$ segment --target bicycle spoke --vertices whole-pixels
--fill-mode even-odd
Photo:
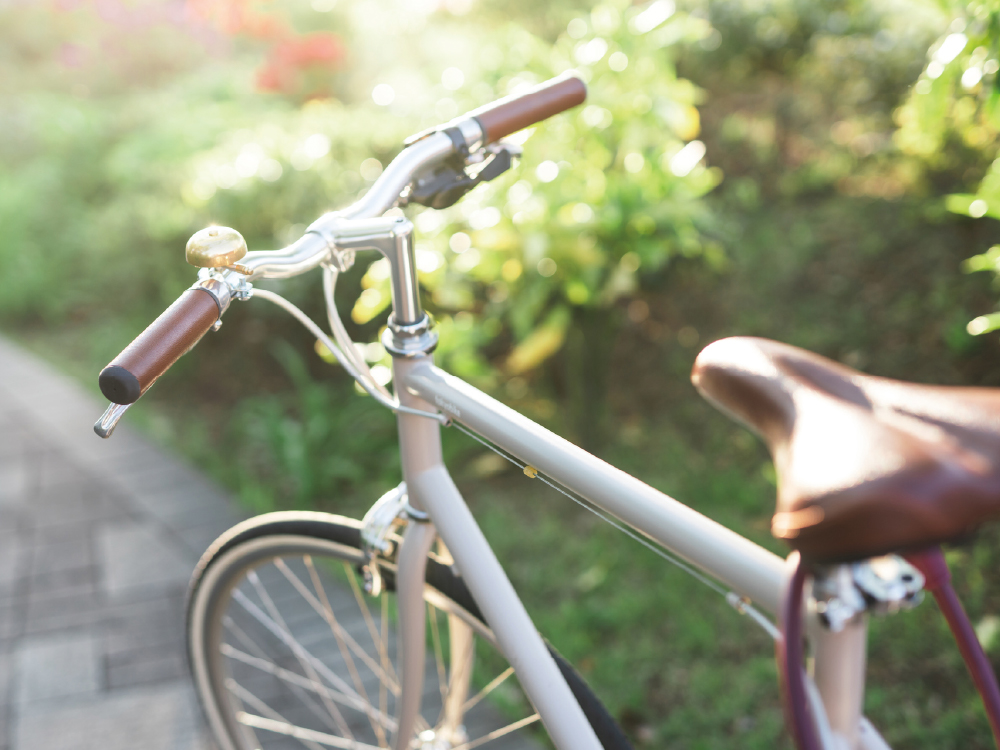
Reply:
[[[296,550],[287,545],[238,569],[234,564],[236,580],[224,587],[225,599],[212,631],[209,664],[218,664],[216,690],[232,744],[250,749],[301,747],[311,750],[381,750],[430,742],[457,750],[475,750],[514,741],[515,732],[539,720],[530,707],[517,720],[501,718],[494,709],[484,707],[514,672],[508,667],[480,690],[471,682],[477,639],[495,645],[491,631],[460,606],[431,587],[425,587],[425,616],[429,621],[423,673],[424,709],[414,718],[413,735],[399,737],[398,711],[401,691],[398,675],[397,621],[392,589],[375,600],[364,592],[354,557],[330,556],[308,547]],[[472,721],[482,729],[470,737],[466,730],[470,712],[483,712],[481,719]],[[330,563],[344,562],[346,580]],[[436,678],[437,690],[429,683]]]
[[[428,602],[427,606],[428,616],[431,626],[432,639],[434,650],[436,664],[439,688],[442,702],[442,713],[447,702],[447,674],[444,660],[436,608]]]
[[[387,645],[383,643],[377,627],[372,616],[366,600],[366,595],[362,592],[353,569],[346,561],[344,567],[347,573],[347,577],[359,607],[365,620],[373,644],[379,651],[383,667],[391,677],[394,683],[398,685],[398,677],[388,656]],[[381,601],[386,601],[384,596]]]
[[[382,633],[379,638],[379,653],[383,664],[383,668],[392,667],[388,656],[388,649],[383,637],[386,632],[386,625],[388,621],[388,598],[383,595],[380,610],[380,616],[382,627]],[[380,708],[386,710],[388,698],[384,685],[380,687]],[[393,730],[394,735],[396,730]]]
[[[396,722],[384,712],[380,712],[367,701],[360,702],[347,695],[321,685],[303,676],[279,666],[268,659],[251,655],[238,649],[230,644],[223,644],[221,648],[223,655],[278,678],[291,686],[296,686],[319,693],[350,708],[365,713],[373,724],[381,729],[382,725],[391,730],[395,728]]]
[[[239,660],[250,666],[255,666],[282,679],[281,672],[294,677],[284,679],[289,689],[322,721],[329,726],[329,717],[324,716],[312,700],[305,694],[304,689],[320,692],[328,688],[313,680],[282,668],[266,657],[264,650],[229,617],[223,619],[224,626],[247,648],[256,655],[254,656],[241,652],[233,646],[224,642],[220,646],[220,652],[225,656]],[[350,700],[346,705],[350,705],[357,710],[365,712],[375,710],[362,705],[354,705]],[[243,653],[243,658],[235,655]],[[260,666],[270,664],[270,668]]]
[[[455,615],[447,614],[449,645],[449,661],[450,669],[447,694],[443,707],[440,727],[445,737],[454,738],[460,734],[465,715],[464,708],[468,695],[474,663],[475,645],[472,629]]]
[[[256,571],[252,571],[246,576],[272,617],[281,628],[290,633],[290,630],[266,590]],[[353,740],[354,736],[341,712],[331,700],[321,695],[324,705],[337,728],[344,736]],[[293,651],[301,666],[309,678],[319,685],[320,681],[316,671],[307,659]]]
[[[509,667],[489,683],[478,693],[472,698],[467,701],[463,707],[463,712],[467,712],[507,679],[514,673],[514,667]]]
[[[269,716],[273,720],[281,723],[295,730],[294,725],[290,724],[284,717],[234,680],[230,679],[226,681],[226,688],[242,702]],[[296,738],[305,746],[311,750],[323,750],[320,746],[310,738],[298,736],[293,732],[289,732],[288,735]],[[237,712],[237,717],[247,712]],[[347,748],[352,745],[342,745]]]
[[[539,720],[540,716],[537,713],[533,715],[525,718],[501,728],[492,731],[473,741],[456,746],[451,750],[470,750],[498,738],[529,725]]]
[[[339,650],[347,665],[356,687],[366,702],[371,703],[364,687],[359,673],[345,641],[349,641],[358,650],[358,654],[370,669],[378,674],[377,670],[372,668],[372,663],[369,656],[363,652],[351,636],[341,627],[334,614],[323,585],[316,570],[311,555],[303,556],[303,562],[309,572],[310,578],[317,595],[325,617],[337,641]],[[369,720],[381,746],[387,746],[387,739],[381,726],[369,716]],[[293,581],[297,588],[303,587],[290,569],[282,563],[282,572]],[[387,677],[383,674],[379,675],[381,683]],[[312,603],[311,597],[306,597],[308,602]]]
[[[329,624],[340,645],[342,639],[347,645],[381,681],[385,683],[393,694],[399,696],[399,683],[384,668],[372,659],[342,625],[336,620],[317,574],[314,582],[322,592],[323,602],[316,599],[295,574],[285,565],[282,571],[303,597]],[[356,668],[352,659],[349,654],[345,654],[345,658],[352,673],[356,673]]]
[[[279,560],[281,565],[276,564],[285,576],[316,612],[328,622],[353,676],[358,674],[352,658],[349,653],[344,653],[345,648],[349,646],[373,673],[388,684],[394,695],[398,695],[399,687],[361,647],[336,619],[323,591],[323,602],[316,598],[288,566],[284,562]],[[317,577],[314,582],[322,591],[322,586]]]
[[[262,745],[250,725],[241,724],[239,728],[240,733],[248,747],[260,749]],[[227,690],[230,694],[230,699],[234,704],[239,701],[239,707],[244,708],[244,703],[238,699],[234,693],[228,689],[228,683],[236,681],[231,678],[226,681],[227,686]],[[231,619],[227,617],[226,620]]]
[[[236,623],[228,614],[223,620],[224,627],[233,634],[242,642],[245,647],[257,657],[266,660],[268,659],[263,649],[241,628]]]
[[[359,699],[358,694],[349,694],[339,693],[343,698],[345,704],[385,724],[392,732],[397,723],[389,715],[385,707],[380,711],[373,706],[368,701]],[[251,653],[248,658],[258,659],[261,664],[271,664],[276,669],[283,669],[270,660],[260,646],[233,621],[228,615],[222,622]],[[290,671],[298,680],[307,681],[309,679]],[[319,688],[323,690],[330,690],[332,695],[335,691],[320,684]],[[225,647],[230,644],[221,644]],[[294,693],[296,688],[292,687]]]
[[[347,695],[351,695],[355,700],[362,701],[361,697],[344,680],[334,673],[324,664],[309,652],[285,630],[278,625],[240,591],[236,589],[233,593],[233,599],[238,603],[253,617],[291,650],[295,656],[305,658],[331,685]]]
[[[371,745],[348,741],[316,731],[294,726],[282,721],[263,717],[243,712],[239,712],[236,718],[242,724],[293,737],[302,740],[310,740],[330,747],[363,750],[382,750]]]

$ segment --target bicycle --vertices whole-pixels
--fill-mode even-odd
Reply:
[[[526,473],[575,498],[635,538],[680,563],[771,634],[777,646],[793,738],[802,749],[887,748],[883,739],[862,714],[867,613],[913,606],[926,586],[942,601],[986,703],[994,735],[1000,740],[1000,690],[978,643],[949,599],[945,568],[935,547],[1000,514],[1000,437],[987,422],[1000,412],[1000,397],[982,389],[929,389],[866,376],[793,347],[755,339],[731,339],[711,345],[698,358],[693,379],[706,396],[762,434],[776,457],[780,489],[773,530],[795,549],[788,562],[576,447],[432,364],[436,335],[420,303],[410,221],[385,212],[407,203],[446,208],[477,184],[507,171],[519,151],[501,138],[583,102],[587,90],[580,79],[568,74],[412,137],[363,198],[345,210],[326,214],[283,251],[250,252],[236,230],[212,226],[192,236],[186,259],[200,268],[197,282],[100,373],[100,387],[112,402],[94,429],[107,438],[130,405],[209,330],[217,329],[232,299],[266,298],[296,316],[370,395],[397,415],[404,482],[378,500],[361,522],[314,511],[269,513],[239,525],[220,537],[203,556],[192,579],[187,618],[190,667],[212,731],[225,750],[284,746],[470,750],[487,742],[503,745],[515,731],[540,721],[555,746],[564,749],[628,748],[630,743],[580,677],[539,635],[442,462],[440,430],[452,425],[497,450]],[[382,342],[393,357],[394,395],[376,381],[345,330],[333,301],[338,276],[366,250],[379,251],[391,267],[392,312]],[[291,277],[320,267],[332,337],[282,296],[252,286],[257,279]],[[529,715],[474,738],[483,698],[514,674],[530,701]],[[511,665],[477,692],[471,688],[476,636],[492,646]],[[844,459],[831,469],[823,461],[832,424]],[[804,672],[803,627],[812,651],[812,673]]]

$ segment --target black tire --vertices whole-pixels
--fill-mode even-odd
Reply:
[[[187,606],[188,661],[206,717],[222,750],[291,747],[330,747],[350,736],[373,747],[391,744],[393,634],[374,621],[355,572],[364,561],[360,548],[360,521],[328,514],[309,512],[269,513],[237,525],[219,537],[203,555],[192,577]],[[424,697],[425,711],[445,702],[446,688],[428,692],[452,681],[440,678],[444,646],[468,632],[496,646],[490,630],[460,575],[449,565],[433,557],[428,560],[425,592],[434,640],[441,648],[429,648]],[[550,646],[550,651],[606,750],[631,750],[631,745],[608,712],[569,663]],[[462,730],[425,720],[424,731],[447,733],[454,744],[461,745],[465,728],[489,731],[500,714],[485,701],[464,715]],[[488,742],[487,748],[542,747],[535,730],[518,730]],[[393,560],[381,564],[387,594],[394,592]],[[339,574],[349,583],[336,590],[332,579]],[[381,598],[379,615],[389,613],[388,597]],[[440,613],[445,624],[457,630],[443,632]],[[521,700],[519,690],[511,690],[514,702]],[[343,571],[333,571],[334,562],[342,563]]]

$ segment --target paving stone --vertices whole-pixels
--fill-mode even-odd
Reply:
[[[38,533],[35,538],[31,558],[30,576],[34,577],[63,571],[90,567],[94,565],[94,558],[90,536],[81,529],[71,535]]]
[[[101,666],[97,639],[89,632],[71,632],[54,635],[21,639],[14,653],[16,676],[16,703],[20,708],[32,702],[95,694],[101,688]]]
[[[86,591],[96,594],[98,572],[96,568],[92,566],[68,567],[64,569],[47,572],[29,576],[25,583],[33,594],[46,593],[56,593],[76,591]]]
[[[0,706],[5,706],[9,701],[13,679],[13,673],[11,667],[12,660],[9,652],[0,652]]]
[[[35,527],[44,533],[51,528],[66,527],[83,532],[87,530],[87,525],[103,521],[119,521],[133,514],[133,510],[119,497],[109,494],[91,481],[74,485],[62,485],[48,488],[38,494],[32,503],[32,522]]]
[[[187,666],[182,644],[178,642],[168,649],[144,649],[123,653],[108,657],[106,666],[108,687],[112,690],[127,687],[167,681],[181,678],[187,674]]]
[[[199,475],[190,467],[171,457],[165,456],[162,451],[150,448],[113,462],[118,483],[135,493],[143,493],[173,486],[180,483],[193,482],[205,482],[204,478]]]
[[[201,730],[193,704],[192,691],[187,683],[178,682],[169,685],[112,694],[99,700],[69,701],[60,706],[43,710],[22,712],[17,718],[14,730],[14,747],[36,750],[199,750],[204,747]]]
[[[110,441],[94,437],[91,427],[105,407],[93,387],[85,389],[0,337],[0,750],[215,750],[201,719],[186,670],[183,609],[188,580],[197,558],[214,539],[242,517],[224,492],[183,461],[154,446],[124,423]],[[343,624],[367,638],[362,620]],[[328,627],[312,613],[304,612],[321,627]],[[327,593],[336,605],[337,593],[331,588]]]
[[[189,527],[224,518],[234,518],[232,507],[226,496],[215,486],[202,479],[178,482],[146,490],[134,497],[134,501],[153,517],[164,521],[173,527]]]
[[[18,506],[25,504],[28,485],[28,471],[25,460],[21,455],[15,454],[0,462],[0,505],[7,506]]]
[[[102,588],[109,597],[120,597],[131,590],[139,588],[160,588],[171,585],[187,585],[193,565],[190,554],[171,539],[166,539],[159,528],[151,524],[129,524],[101,526],[96,535],[96,545],[99,562],[103,572]]]
[[[240,519],[234,514],[234,519],[224,519],[207,524],[189,528],[176,530],[177,535],[194,554],[199,557],[219,536],[237,523]]]
[[[0,527],[9,532],[17,531],[25,527],[25,523],[26,515],[24,507],[16,507],[0,505]]]
[[[21,414],[10,412],[6,412],[0,419],[0,457],[4,458],[22,456],[27,452],[39,447],[37,441],[33,440],[30,431],[25,428],[30,427],[30,419]]]
[[[141,650],[169,650],[174,648],[183,651],[184,627],[184,597],[179,589],[175,595],[164,596],[151,601],[142,601],[115,608],[109,615],[103,633],[103,651],[109,658]]]
[[[9,640],[20,634],[20,619],[17,617],[18,611],[13,603],[8,602],[0,603],[0,648],[4,642]]]
[[[106,616],[101,599],[96,590],[69,590],[57,591],[29,592],[25,597],[23,630],[30,635],[70,628],[79,628],[101,622]]]
[[[10,592],[26,572],[26,564],[30,550],[23,542],[20,536],[15,533],[0,533],[0,592]]]
[[[127,467],[136,462],[147,460],[151,452],[156,450],[146,441],[142,439],[126,424],[119,426],[112,438],[103,441],[93,433],[92,426],[94,420],[90,420],[84,434],[68,434],[61,437],[60,446],[69,451],[76,461],[94,475],[99,475],[114,486],[118,474],[123,467]],[[165,454],[160,450],[160,456]]]
[[[68,484],[78,484],[89,480],[88,472],[84,468],[79,466],[64,452],[40,444],[34,447],[27,447],[21,458],[29,481],[28,489],[32,497],[39,491]],[[44,435],[32,436],[32,441],[44,439]]]

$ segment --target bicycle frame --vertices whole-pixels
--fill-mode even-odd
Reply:
[[[395,398],[372,380],[342,325],[333,332],[344,352],[302,312],[276,294],[257,289],[258,294],[282,305],[329,347],[347,371],[379,402],[397,412],[403,475],[412,508],[426,512],[431,522],[410,522],[399,551],[397,580],[402,693],[395,750],[407,750],[419,708],[425,653],[424,578],[427,554],[438,535],[445,542],[482,613],[556,745],[563,750],[601,750],[599,741],[442,462],[440,422],[457,421],[602,510],[776,616],[790,577],[782,559],[701,514],[591,455],[433,365],[430,354],[437,340],[420,302],[411,223],[401,216],[386,217],[387,210],[407,203],[422,171],[451,159],[454,170],[484,161],[489,143],[582,102],[583,82],[571,75],[548,82],[531,92],[487,106],[411,138],[363,197],[346,209],[321,216],[294,244],[280,250],[247,253],[244,242],[240,264],[205,254],[197,283],[147,329],[106,370],[112,402],[94,429],[107,438],[130,404],[210,328],[216,328],[231,299],[250,299],[255,280],[291,277],[322,266],[326,275],[349,269],[358,250],[379,250],[391,265],[392,312],[382,343],[393,356]],[[860,714],[864,692],[867,627],[864,617],[855,617],[836,633],[824,626],[808,605],[803,613],[813,655],[813,680],[808,683],[811,712],[825,750],[885,750],[888,746]],[[447,723],[461,721],[461,699],[446,707]],[[113,399],[117,396],[132,399],[123,405]],[[461,637],[455,649],[470,647]]]
[[[428,355],[394,359],[394,375],[400,402],[412,408],[442,412],[681,557],[776,615],[787,578],[783,559],[577,447],[460,380],[436,368]],[[501,647],[558,748],[601,748],[595,736],[445,467],[441,455],[439,422],[419,416],[398,414],[403,473],[412,506],[426,512],[451,553]],[[820,626],[816,615],[808,616],[815,658],[815,680],[818,696],[813,696],[813,707],[826,747],[875,749],[888,747],[862,717],[867,626],[862,620],[835,634]],[[400,597],[400,631],[411,635],[402,646],[401,675],[422,675],[424,660],[423,602],[417,596],[408,601]],[[410,524],[400,553],[399,590],[421,591],[423,587],[422,562],[434,537],[423,524]],[[416,715],[418,706],[403,708],[402,718]]]
[[[397,750],[405,750],[419,710],[425,647],[423,592],[426,555],[438,534],[448,547],[499,644],[556,745],[564,750],[600,750],[600,743],[442,462],[439,413],[459,422],[685,560],[776,615],[788,577],[781,558],[566,441],[435,366],[429,354],[436,340],[420,305],[409,221],[375,217],[391,207],[417,167],[443,158],[452,146],[450,138],[439,132],[413,144],[391,163],[366,197],[349,209],[317,219],[298,243],[280,252],[249,254],[243,264],[253,270],[252,278],[293,276],[357,250],[375,249],[389,259],[392,270],[392,314],[383,343],[392,354],[403,474],[412,507],[428,512],[432,524],[410,523],[399,554],[400,669],[405,698],[400,706]],[[883,750],[888,747],[862,717],[867,629],[863,617],[836,634],[822,627],[814,614],[808,614],[807,629],[814,653],[814,694],[809,697],[824,746],[830,750]],[[466,140],[476,142],[478,128],[467,128]]]

